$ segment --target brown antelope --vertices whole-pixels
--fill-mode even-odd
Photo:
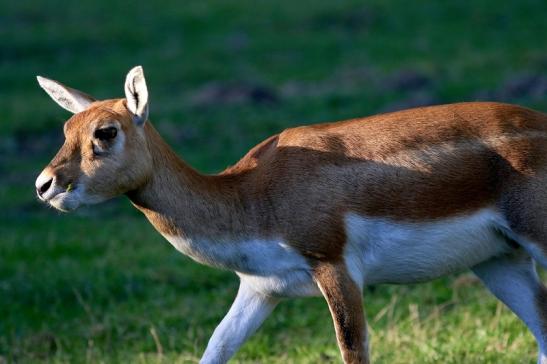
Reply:
[[[217,175],[202,175],[180,160],[148,121],[148,93],[142,68],[137,66],[127,74],[124,99],[97,101],[83,93],[39,76],[37,81],[60,106],[75,114],[64,124],[65,144],[36,180],[38,198],[65,212],[84,204],[97,203],[124,193],[175,248],[200,263],[237,272],[241,283],[233,305],[212,335],[201,363],[225,363],[261,324],[282,297],[323,295],[329,306],[343,360],[347,363],[369,363],[368,346],[362,296],[363,286],[384,283],[408,283],[425,281],[470,268],[493,293],[521,318],[535,336],[539,346],[538,363],[547,364],[547,291],[537,276],[534,261],[547,266],[547,115],[517,106],[495,103],[475,102],[421,108],[340,122],[291,128],[269,138],[251,149],[238,163]]]

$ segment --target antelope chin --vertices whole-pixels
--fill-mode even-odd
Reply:
[[[69,212],[74,210],[80,206],[82,201],[79,194],[75,191],[70,192],[62,192],[53,197],[53,198],[47,202],[53,207],[61,211],[65,212]]]

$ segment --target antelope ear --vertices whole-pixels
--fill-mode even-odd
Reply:
[[[65,109],[73,113],[77,113],[86,110],[91,103],[95,101],[94,98],[80,91],[71,88],[64,85],[59,82],[39,76],[36,77],[39,84],[53,100]]]
[[[148,118],[149,109],[148,102],[148,92],[142,66],[136,66],[127,73],[125,84],[125,92],[128,110],[132,113],[134,122],[138,125],[143,125]]]

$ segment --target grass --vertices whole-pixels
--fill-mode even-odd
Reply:
[[[201,266],[175,252],[123,198],[65,216],[41,205],[34,199],[33,180],[63,141],[61,124],[68,116],[37,87],[35,74],[54,78],[101,98],[121,97],[124,75],[134,65],[143,64],[151,93],[151,118],[162,134],[189,163],[205,172],[215,172],[235,162],[250,147],[271,134],[289,126],[347,118],[424,104],[495,98],[547,111],[547,29],[545,1],[475,1],[471,6],[454,0],[442,2],[367,1],[313,2],[198,1],[132,2],[99,0],[74,4],[53,0],[46,3],[27,1],[0,2],[0,108],[3,112],[0,149],[0,362],[41,363],[175,363],[197,362],[211,333],[230,305],[238,286],[235,275]],[[535,361],[536,343],[521,322],[466,273],[416,286],[379,286],[364,293],[372,341],[374,363],[529,363]],[[328,309],[320,298],[285,301],[234,358],[235,363],[295,363],[340,362]]]

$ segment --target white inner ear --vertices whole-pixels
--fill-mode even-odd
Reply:
[[[128,110],[134,115],[137,123],[144,123],[148,117],[148,92],[143,70],[141,66],[137,66],[130,70],[126,77],[125,88],[125,92]]]
[[[82,92],[66,86],[56,81],[39,76],[37,76],[38,83],[55,102],[65,109],[73,113],[77,113],[86,110],[91,103],[95,101],[94,98]]]

